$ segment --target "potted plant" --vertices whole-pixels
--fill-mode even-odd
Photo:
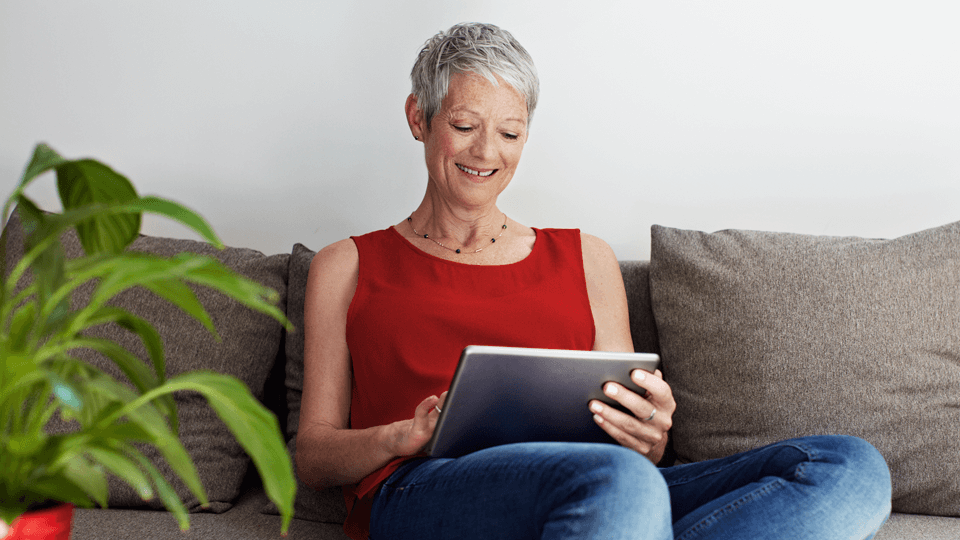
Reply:
[[[66,160],[44,144],[40,144],[0,216],[4,221],[15,205],[24,227],[24,256],[15,268],[4,268],[5,241],[0,244],[0,397],[0,520],[8,525],[33,506],[53,501],[82,507],[107,506],[107,473],[119,477],[145,498],[159,497],[184,530],[189,526],[186,509],[170,485],[134,443],[153,445],[201,503],[209,502],[194,465],[178,438],[177,408],[171,393],[185,389],[203,394],[257,466],[266,491],[281,511],[283,533],[292,519],[295,480],[277,420],[239,380],[220,373],[197,371],[166,378],[162,338],[147,321],[106,303],[119,292],[136,286],[145,287],[175,304],[216,334],[211,318],[186,284],[208,286],[291,327],[283,313],[275,306],[277,292],[236,274],[213,258],[187,253],[170,258],[124,251],[138,237],[142,213],[158,214],[181,222],[218,247],[224,247],[205,219],[171,200],[139,195],[127,179],[94,159]],[[84,330],[113,322],[138,335],[150,357],[143,360],[111,342],[84,339]],[[62,214],[43,213],[24,191],[41,174],[54,169],[63,210]],[[129,381],[118,380],[70,354],[80,346],[95,348],[123,371]],[[59,237],[68,228],[75,228],[86,255],[67,261]],[[71,294],[79,285],[96,279],[97,288],[87,304],[71,308]],[[56,415],[80,425],[76,432],[48,435],[43,427]],[[30,271],[31,284],[17,293],[17,283]]]

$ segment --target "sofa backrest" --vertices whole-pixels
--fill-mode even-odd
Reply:
[[[635,351],[640,352],[660,353],[658,337],[651,304],[649,280],[650,261],[632,261],[621,261],[620,266],[624,281],[628,303],[631,330]]]

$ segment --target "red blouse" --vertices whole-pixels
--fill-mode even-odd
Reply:
[[[507,346],[591,350],[595,340],[595,328],[586,287],[579,230],[562,229],[534,229],[537,237],[531,254],[517,263],[498,266],[469,265],[442,259],[419,250],[392,227],[353,238],[359,253],[359,279],[347,316],[346,336],[352,362],[353,382],[350,418],[352,428],[360,429],[412,418],[417,405],[430,395],[439,395],[449,387],[462,349],[468,345]],[[366,538],[372,497],[379,485],[408,458],[398,458],[355,485],[344,488],[349,514],[344,528],[352,538]]]

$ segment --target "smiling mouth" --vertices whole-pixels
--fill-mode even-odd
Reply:
[[[480,172],[466,167],[456,163],[457,168],[466,173],[481,177],[488,177],[494,173],[499,169],[494,169],[484,172]]]

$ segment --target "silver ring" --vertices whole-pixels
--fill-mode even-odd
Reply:
[[[657,412],[658,411],[654,408],[652,412],[649,417],[643,420],[645,422],[650,422],[655,416]]]
[[[438,413],[441,413],[442,411],[439,407],[435,405],[434,408]]]

